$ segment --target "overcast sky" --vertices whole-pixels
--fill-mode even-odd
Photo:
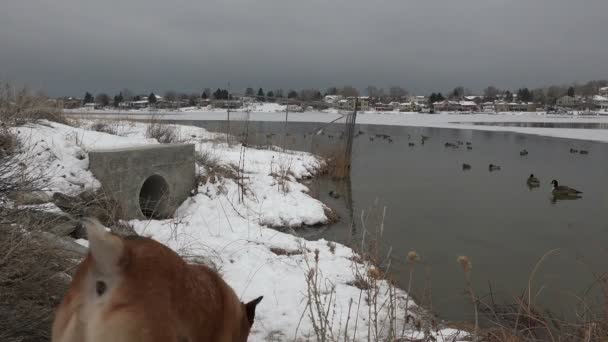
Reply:
[[[460,85],[476,90],[489,85],[512,88],[608,78],[608,0],[236,0],[0,0],[0,79],[43,89],[52,95],[81,95],[84,91],[113,93],[127,87],[139,92],[155,91],[162,94],[166,90],[199,91],[206,87],[226,87],[230,81],[232,90],[238,91],[246,87],[283,88],[326,87],[350,84],[362,89],[371,84],[386,88],[390,85],[400,85],[413,92],[422,93],[438,90],[444,91]]]

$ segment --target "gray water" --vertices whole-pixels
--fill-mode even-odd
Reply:
[[[606,273],[608,264],[608,144],[544,137],[506,132],[488,132],[472,130],[360,125],[358,129],[365,133],[355,138],[353,163],[350,181],[337,183],[323,178],[310,186],[320,199],[339,212],[342,219],[339,223],[325,228],[312,228],[299,232],[309,239],[322,238],[347,243],[360,239],[361,225],[359,218],[362,210],[378,213],[386,205],[385,227],[382,242],[382,253],[392,252],[391,274],[401,287],[406,287],[409,278],[405,258],[408,251],[416,250],[424,261],[415,268],[413,294],[442,318],[453,320],[469,320],[474,309],[464,296],[465,281],[462,271],[456,260],[460,254],[472,257],[474,288],[478,295],[488,294],[490,285],[496,301],[521,294],[535,265],[544,254],[555,248],[561,249],[546,259],[533,280],[533,292],[540,292],[536,301],[557,315],[572,315],[579,297],[585,297],[592,304],[602,304],[593,275]],[[311,135],[322,125],[311,123],[289,123],[287,136],[280,134],[285,128],[284,123],[250,122],[248,128],[250,144],[286,144],[290,148],[315,152],[321,146],[339,143],[340,124],[326,127],[321,135]],[[583,191],[582,199],[553,202],[550,185],[551,179]],[[188,122],[217,131],[225,131],[225,122]],[[532,172],[541,180],[541,187],[534,189],[527,188],[526,179]],[[472,150],[463,145],[457,149],[444,147],[446,142],[471,142]],[[588,150],[588,155],[569,153],[571,148]],[[503,168],[496,172],[488,172],[490,162]],[[327,195],[331,189],[342,195],[337,200]],[[233,135],[243,128],[233,123],[231,128]],[[377,138],[376,134],[389,134],[392,140]],[[462,163],[471,164],[471,170],[463,172]],[[524,148],[530,153],[523,157],[518,153]],[[430,137],[422,146],[421,134]]]

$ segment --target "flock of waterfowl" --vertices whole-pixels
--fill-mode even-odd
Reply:
[[[551,181],[552,189],[551,193],[553,197],[553,201],[564,199],[576,199],[581,198],[582,192],[573,188],[566,186],[560,185],[556,179]],[[462,141],[458,140],[456,143],[448,142],[443,143],[445,148],[459,149],[461,147],[466,147],[467,150],[473,150],[472,142],[468,141]],[[526,184],[529,189],[539,188],[541,184],[540,180],[532,173],[526,180]],[[370,136],[369,140],[373,142],[377,139],[387,140],[391,144],[393,141],[390,135],[384,134],[375,134],[374,136]],[[488,172],[495,172],[501,170],[501,166],[492,163],[488,165]],[[579,150],[572,148],[568,152],[586,155],[590,153],[586,150]],[[468,171],[472,169],[471,164],[463,163],[462,166],[462,171]],[[529,155],[528,149],[524,149],[519,152],[520,156],[524,157]],[[430,137],[422,135],[421,139],[422,146]],[[409,141],[408,146],[412,147],[416,146],[415,142]],[[408,134],[408,140],[411,140],[411,135]]]

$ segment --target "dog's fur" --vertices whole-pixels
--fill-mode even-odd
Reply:
[[[246,304],[241,303],[232,288],[214,271],[205,266],[189,265],[174,252],[165,246],[151,239],[141,237],[133,238],[123,238],[108,232],[96,220],[86,220],[86,225],[90,246],[88,255],[78,267],[68,292],[57,310],[52,333],[52,342],[138,342],[142,341],[157,342],[246,342],[255,314],[255,308],[262,296]]]

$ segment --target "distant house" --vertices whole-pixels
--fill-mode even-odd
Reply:
[[[480,111],[479,110],[479,106],[473,101],[460,101],[459,104],[461,108],[461,111],[476,112]]]
[[[89,109],[89,110],[96,109],[97,105],[94,103],[86,103],[85,105],[84,103],[84,108]]]
[[[599,95],[601,96],[608,97],[608,87],[603,87],[599,89]]]
[[[574,97],[566,95],[567,96],[563,96],[558,99],[557,100],[556,104],[558,107],[567,108],[574,108],[578,103],[577,99]]]
[[[68,97],[63,97],[58,99],[58,103],[65,109],[72,109],[79,108],[82,106],[83,100],[78,98]]]
[[[376,103],[374,106],[375,111],[380,112],[382,112],[393,111],[393,107],[387,104],[380,103]]]
[[[403,102],[405,103],[400,103],[399,107],[399,111],[402,112],[415,112],[419,110],[418,105],[414,102]]]
[[[295,104],[291,104],[287,105],[287,110],[290,112],[303,112],[304,110],[302,106]]]
[[[326,95],[324,98],[324,102],[328,103],[329,104],[335,104],[339,101],[343,99],[343,96],[339,95]]]
[[[452,101],[444,100],[446,101],[442,101],[433,103],[433,108],[435,111],[452,112],[457,112],[462,111],[462,107],[459,101]]]
[[[592,100],[594,105],[602,110],[608,110],[608,96],[595,95]]]
[[[495,102],[483,102],[481,106],[482,112],[487,113],[497,112],[496,111]]]
[[[509,103],[507,103],[503,101],[496,101],[494,104],[495,112],[499,113],[500,112],[509,112],[510,110],[510,108]]]
[[[369,97],[347,97],[349,98],[338,100],[334,106],[339,109],[344,110],[348,110],[352,111],[355,107],[355,102],[357,104],[358,111],[369,111]]]
[[[231,109],[235,109],[243,107],[242,106],[242,102],[238,100],[214,100],[210,103],[216,108]]]

